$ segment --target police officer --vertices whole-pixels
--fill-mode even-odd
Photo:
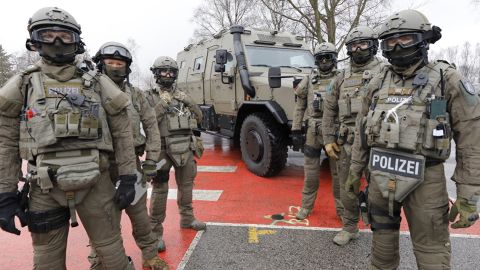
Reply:
[[[132,205],[128,206],[125,210],[131,221],[133,230],[133,235],[138,247],[142,250],[143,266],[150,269],[159,270],[168,269],[168,266],[157,255],[157,244],[158,240],[152,231],[146,205],[147,195],[147,189],[146,185],[147,177],[152,177],[156,175],[156,164],[159,160],[160,150],[158,147],[160,144],[160,137],[154,109],[148,103],[143,92],[139,89],[131,85],[129,81],[130,66],[132,62],[132,56],[128,49],[121,43],[113,42],[107,42],[101,46],[93,59],[96,64],[98,69],[112,79],[123,92],[129,95],[130,103],[127,109],[129,118],[132,120],[132,128],[135,150],[137,157],[137,168],[140,172],[137,174],[138,178],[136,184],[136,197]],[[89,257],[91,264],[91,269],[102,269],[101,263],[93,248],[92,253]],[[111,176],[117,175],[118,167],[113,158],[110,169]],[[139,157],[143,155],[146,151],[146,159],[141,166]],[[144,136],[141,132],[141,125],[146,134]],[[116,182],[117,177],[112,177],[112,181]]]
[[[153,180],[153,186],[150,209],[152,229],[159,239],[158,251],[165,250],[165,245],[162,239],[163,231],[162,223],[165,221],[168,192],[169,171],[173,165],[175,169],[175,179],[178,187],[177,200],[181,216],[180,223],[181,228],[190,228],[196,230],[205,230],[206,224],[195,219],[192,204],[193,183],[197,172],[196,163],[193,156],[200,158],[203,152],[203,147],[199,132],[194,134],[193,129],[197,129],[197,124],[203,117],[200,109],[186,93],[176,88],[174,84],[178,73],[178,67],[176,61],[170,57],[162,56],[155,60],[151,70],[157,83],[156,87],[146,92],[147,100],[155,109],[161,136],[161,145],[160,162],[161,166]]]
[[[323,109],[323,99],[328,88],[332,86],[335,79],[339,72],[335,70],[337,62],[337,54],[335,46],[330,43],[325,42],[318,45],[315,49],[314,55],[318,70],[318,75],[313,77],[307,76],[303,79],[295,89],[295,93],[297,97],[296,102],[292,127],[292,140],[295,148],[304,147],[304,153],[305,159],[304,172],[305,176],[302,194],[302,206],[295,218],[299,219],[305,219],[312,211],[316,198],[319,185],[320,156],[323,145],[323,141],[321,127],[321,121]],[[343,209],[340,200],[340,190],[335,159],[331,159],[329,162],[332,179],[332,187],[335,200],[335,204],[338,216],[341,217]],[[301,127],[304,117],[307,110],[306,123],[307,127],[306,132],[306,142],[304,142]]]
[[[368,163],[370,175],[368,206],[373,237],[370,269],[396,269],[399,264],[399,243],[400,211],[402,207],[408,222],[418,269],[450,269],[450,258],[451,252],[448,227],[448,220],[453,221],[452,228],[470,227],[475,221],[471,217],[477,213],[476,203],[480,194],[480,131],[480,101],[474,87],[451,65],[444,61],[428,62],[428,47],[441,38],[440,28],[431,25],[423,14],[415,10],[404,10],[391,15],[379,29],[382,53],[392,65],[385,68],[370,82],[358,128],[357,138],[353,150],[350,172],[345,188],[352,193],[358,193],[361,173]],[[450,156],[451,138],[455,139],[457,164],[453,177],[457,187],[457,198],[448,215],[449,198],[447,194],[443,163]]]
[[[0,89],[0,158],[0,226],[4,231],[20,234],[13,221],[16,214],[24,223],[24,215],[16,196],[22,158],[28,162],[30,189],[28,208],[28,228],[31,233],[34,253],[33,269],[66,269],[65,262],[69,219],[73,228],[78,225],[76,218],[77,212],[93,246],[102,258],[105,269],[134,269],[125,254],[119,228],[119,210],[128,206],[135,197],[135,160],[131,124],[127,116],[128,96],[120,91],[108,77],[90,70],[80,63],[75,62],[75,56],[84,52],[84,44],[80,38],[81,31],[80,26],[68,12],[55,7],[46,7],[35,12],[28,22],[30,37],[26,43],[28,50],[37,51],[42,58],[39,62],[22,73],[14,76]],[[119,187],[114,189],[108,171],[108,154],[114,151],[119,170]]]
[[[358,238],[358,225],[359,215],[358,200],[356,196],[352,196],[345,191],[344,187],[348,174],[348,169],[350,165],[351,149],[354,139],[354,130],[356,117],[361,107],[361,98],[365,90],[366,86],[374,74],[378,73],[382,66],[380,60],[375,56],[378,48],[378,41],[377,36],[372,29],[366,26],[357,26],[347,35],[346,42],[347,53],[350,57],[350,66],[346,68],[342,78],[337,79],[332,91],[327,92],[325,99],[324,112],[322,121],[325,149],[329,157],[333,159],[340,159],[337,163],[340,185],[340,197],[344,208],[342,217],[343,227],[341,231],[334,237],[333,242],[339,245],[345,245],[353,239]],[[335,123],[337,116],[341,127],[337,130]]]

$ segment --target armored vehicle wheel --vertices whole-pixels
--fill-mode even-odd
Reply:
[[[287,150],[288,131],[283,127],[270,118],[264,113],[255,113],[247,117],[243,122],[240,133],[240,146],[243,159],[249,170],[259,176],[266,177],[278,174],[285,166],[287,158]]]

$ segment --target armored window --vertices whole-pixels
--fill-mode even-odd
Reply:
[[[203,70],[204,58],[202,57],[197,57],[199,58],[195,58],[193,70],[194,72]]]

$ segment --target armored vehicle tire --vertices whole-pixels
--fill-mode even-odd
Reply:
[[[288,135],[288,131],[274,120],[270,118],[264,113],[257,113],[247,116],[242,125],[240,133],[240,146],[243,160],[246,164],[249,170],[259,176],[266,177],[278,174],[285,166],[288,153],[287,145]]]

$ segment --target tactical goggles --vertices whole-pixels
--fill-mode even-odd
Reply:
[[[393,35],[386,38],[382,40],[381,45],[381,46],[382,51],[390,51],[394,50],[397,45],[398,45],[403,48],[409,48],[418,44],[422,42],[423,40],[423,35],[420,33],[400,33]]]
[[[31,36],[32,40],[43,43],[48,44],[53,44],[56,40],[60,40],[64,45],[71,44],[80,43],[81,41],[80,37],[78,33],[69,29],[55,26],[56,27],[48,27],[44,28],[36,29],[32,31]]]
[[[122,47],[113,45],[109,45],[111,46],[107,46],[101,49],[100,54],[100,55],[105,56],[113,56],[120,57],[128,59],[132,59],[132,57],[129,51],[126,49]]]
[[[315,55],[315,59],[317,62],[330,61],[336,59],[336,56],[332,53],[320,53]]]
[[[358,49],[362,50],[366,50],[370,48],[374,45],[374,41],[372,40],[359,40],[351,42],[347,44],[346,43],[347,51],[350,52],[357,51]]]
[[[153,70],[154,75],[159,76],[166,77],[168,75],[175,78],[177,75],[178,74],[178,70],[176,69],[170,69],[158,68]]]

